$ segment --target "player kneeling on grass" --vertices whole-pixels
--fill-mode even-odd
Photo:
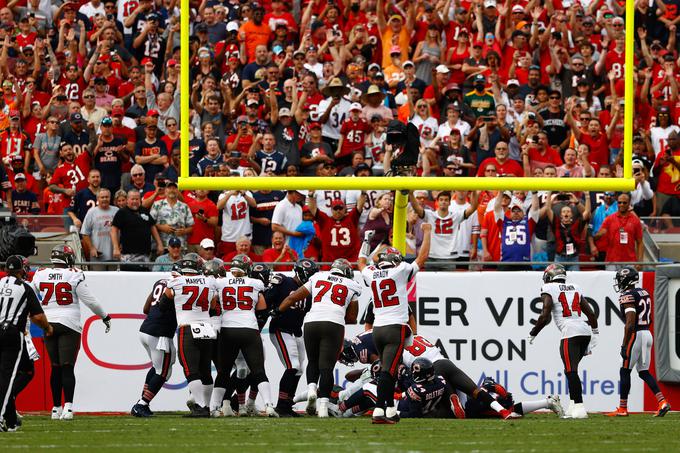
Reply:
[[[590,305],[583,296],[581,289],[578,285],[566,282],[567,272],[562,264],[552,264],[545,268],[543,276],[544,284],[541,289],[541,296],[543,304],[543,309],[534,327],[530,332],[529,341],[531,345],[535,338],[550,321],[552,313],[556,325],[562,334],[560,345],[560,354],[563,362],[569,388],[570,400],[570,406],[564,418],[588,418],[587,413],[583,405],[582,390],[582,384],[578,374],[578,365],[583,357],[590,354],[597,343],[598,328],[597,319]]]
[[[606,415],[611,416],[628,416],[627,400],[631,385],[631,371],[634,365],[637,369],[639,376],[655,395],[658,401],[658,408],[654,416],[663,417],[671,408],[658,386],[657,382],[649,371],[653,338],[649,328],[652,321],[652,302],[651,295],[644,289],[635,287],[639,280],[639,274],[635,268],[628,266],[616,271],[614,289],[620,293],[619,302],[625,317],[624,337],[621,349],[622,365],[620,369],[620,406],[614,411]]]
[[[304,331],[303,335],[308,362],[306,373],[308,388],[307,413],[313,416],[316,410],[317,390],[318,385],[318,417],[323,418],[329,417],[328,406],[334,381],[333,371],[343,344],[345,323],[355,323],[358,312],[358,298],[361,293],[361,287],[353,279],[354,274],[350,263],[345,258],[334,260],[329,271],[315,274],[301,287],[286,298],[279,307],[273,310],[272,317],[276,318],[296,303],[312,296],[312,305],[304,320]]]
[[[221,416],[223,401],[230,374],[238,355],[241,351],[252,376],[252,381],[257,388],[265,403],[265,414],[270,417],[278,417],[271,401],[271,391],[264,367],[264,351],[255,311],[265,311],[267,307],[263,294],[264,284],[261,280],[249,277],[252,262],[248,256],[240,254],[233,258],[226,278],[216,280],[217,295],[216,299],[222,314],[222,320],[218,343],[218,371],[210,403],[211,416]]]

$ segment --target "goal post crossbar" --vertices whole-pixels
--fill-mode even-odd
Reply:
[[[181,52],[180,78],[181,86],[181,163],[178,183],[181,190],[358,190],[541,190],[564,191],[629,191],[635,189],[635,181],[632,176],[632,160],[634,100],[634,22],[635,2],[626,2],[625,86],[623,178],[555,178],[513,177],[491,178],[459,177],[250,177],[189,177],[189,130],[190,94],[189,72],[190,0],[181,0],[180,32]],[[395,207],[394,243],[403,253],[405,246],[405,214],[397,211],[406,208],[401,199],[402,195],[398,192]]]

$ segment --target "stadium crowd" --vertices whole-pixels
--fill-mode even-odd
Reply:
[[[263,1],[191,0],[190,87],[180,87],[179,5],[176,0],[92,0],[88,1],[0,0],[0,142],[2,190],[7,204],[18,214],[62,214],[80,232],[86,259],[96,261],[157,262],[155,270],[165,270],[186,251],[197,251],[206,259],[246,253],[255,261],[287,263],[306,257],[325,262],[344,257],[355,263],[365,231],[374,231],[372,246],[391,241],[393,194],[381,191],[280,191],[179,192],[179,133],[190,134],[190,175],[247,177],[311,175],[353,177],[390,174],[391,149],[384,138],[390,120],[412,122],[420,131],[420,152],[416,171],[419,176],[512,176],[612,178],[622,175],[625,20],[625,1],[608,0],[473,0],[406,1],[362,0]],[[678,0],[640,0],[635,5],[635,101],[633,174],[638,184],[632,193],[413,192],[409,211],[407,240],[410,254],[415,255],[422,239],[421,222],[434,225],[430,258],[481,261],[639,261],[642,257],[642,217],[666,216],[663,226],[673,227],[671,217],[680,216],[680,100],[678,96]],[[191,96],[190,129],[179,131],[179,94]]]

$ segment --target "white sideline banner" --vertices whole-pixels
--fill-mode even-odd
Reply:
[[[417,277],[417,296],[416,310],[420,334],[438,343],[452,360],[478,383],[489,374],[514,394],[516,400],[534,400],[552,392],[566,398],[567,387],[559,354],[559,334],[553,323],[547,326],[532,345],[525,339],[540,311],[541,272],[491,273],[420,272]],[[145,377],[150,366],[149,360],[139,340],[139,326],[144,318],[142,307],[155,282],[169,273],[87,272],[86,282],[113,319],[111,332],[105,335],[103,323],[86,308],[82,308],[83,335],[82,346],[75,369],[77,381],[74,406],[76,411],[128,411],[140,397]],[[618,405],[619,371],[623,324],[618,316],[617,299],[612,287],[613,272],[569,273],[569,280],[581,285],[586,296],[595,302],[600,326],[600,342],[593,355],[582,360],[579,371],[584,381],[584,402],[589,411],[611,410]],[[181,366],[176,361],[169,381],[152,402],[153,411],[185,410],[188,392]],[[262,334],[265,351],[267,375],[271,383],[274,401],[278,392],[278,382],[284,370],[265,330]],[[642,382],[634,372],[633,383],[628,405],[631,411],[642,410]],[[360,299],[360,317],[371,295],[366,287]],[[338,364],[335,380],[342,385],[347,368]],[[364,328],[358,325],[346,327],[346,338],[356,334]],[[298,390],[304,386],[304,375]]]
[[[568,387],[559,351],[560,334],[553,322],[546,326],[530,346],[528,339],[529,333],[541,311],[540,290],[542,283],[542,272],[474,272],[456,273],[422,272],[417,275],[417,315],[419,334],[438,344],[452,361],[479,383],[488,375],[495,379],[513,393],[515,401],[535,400],[549,394],[558,394],[564,402],[568,400]],[[585,357],[578,366],[582,383],[584,403],[588,411],[610,411],[619,405],[619,371],[621,360],[619,353],[623,335],[623,323],[619,317],[618,297],[613,288],[614,272],[597,271],[593,272],[569,272],[568,280],[581,286],[585,297],[590,300],[598,317],[600,337],[598,345],[590,356]],[[643,383],[634,371],[628,405],[630,411],[641,411],[643,407]]]

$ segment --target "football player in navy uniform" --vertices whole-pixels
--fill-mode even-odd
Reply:
[[[269,326],[269,336],[285,369],[279,384],[279,395],[276,410],[282,417],[290,416],[294,417],[299,415],[292,408],[294,403],[293,398],[303,371],[304,360],[306,355],[302,333],[302,327],[305,315],[305,307],[311,306],[311,296],[302,303],[294,306],[277,317],[272,319]],[[264,294],[269,309],[277,309],[287,296],[298,289],[308,281],[310,277],[317,273],[319,269],[316,263],[311,260],[305,258],[296,263],[293,270],[295,276],[291,277],[280,274],[276,274],[270,277],[269,285]]]
[[[644,288],[635,288],[640,279],[637,270],[631,266],[626,266],[616,271],[614,289],[620,293],[619,302],[625,317],[624,335],[620,354],[623,360],[620,370],[620,406],[614,411],[606,415],[611,416],[628,416],[627,401],[631,386],[631,373],[633,366],[637,368],[639,376],[655,395],[658,401],[658,408],[654,416],[663,417],[671,408],[661,391],[656,380],[649,371],[653,338],[649,328],[652,321],[652,301],[651,296]]]
[[[366,364],[368,363],[372,363],[380,357],[373,341],[373,333],[371,329],[358,335],[351,340],[345,339],[342,351],[339,358],[339,361],[346,366],[351,366],[355,363],[358,362]]]
[[[174,309],[164,311],[160,309],[159,304],[160,299],[167,286],[168,279],[163,278],[155,282],[151,292],[148,296],[144,305],[143,312],[147,315],[140,328],[140,340],[151,360],[152,365],[147,374],[141,397],[132,408],[131,415],[138,417],[148,417],[154,415],[149,407],[151,401],[171,376],[172,368],[176,358],[176,349],[172,340],[178,325]]]
[[[448,400],[451,390],[442,376],[436,376],[433,363],[427,358],[420,357],[414,360],[410,369],[410,377],[412,384],[406,388],[404,398],[399,401],[398,406],[399,414],[401,418],[422,418],[436,409],[440,402]]]

